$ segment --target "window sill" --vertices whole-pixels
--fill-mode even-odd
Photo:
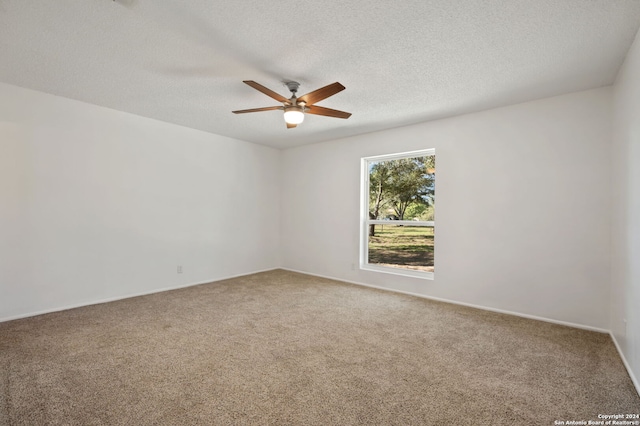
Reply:
[[[429,272],[412,270],[408,269],[388,267],[378,266],[370,264],[362,264],[359,269],[366,271],[377,272],[409,277],[422,279],[433,280],[434,278],[434,272]]]

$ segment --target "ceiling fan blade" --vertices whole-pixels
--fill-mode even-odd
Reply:
[[[329,97],[345,89],[343,85],[338,82],[334,83],[326,86],[306,94],[298,98],[298,103],[304,102],[308,105],[311,105]]]
[[[269,89],[254,81],[247,80],[249,81],[242,81],[246,84],[261,92],[274,99],[280,102],[289,104],[291,102],[287,98]]]
[[[298,125],[294,124],[286,123],[287,129],[294,128]]]
[[[232,112],[236,114],[247,113],[264,111],[277,110],[282,110],[285,108],[282,106],[271,106],[273,107],[268,107],[249,109],[233,111]]]
[[[347,119],[353,114],[346,112],[332,109],[313,105],[311,106],[307,106],[304,113],[326,116],[340,118]]]

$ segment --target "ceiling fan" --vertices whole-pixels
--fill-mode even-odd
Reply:
[[[299,124],[303,122],[305,113],[346,119],[350,117],[352,113],[327,108],[315,105],[314,104],[335,94],[345,89],[343,85],[337,82],[323,87],[299,97],[296,97],[296,93],[299,87],[299,83],[294,81],[284,82],[293,95],[288,99],[254,81],[248,80],[243,82],[248,85],[274,99],[284,104],[281,106],[277,106],[231,111],[236,114],[275,110],[283,110],[287,128],[294,128]]]

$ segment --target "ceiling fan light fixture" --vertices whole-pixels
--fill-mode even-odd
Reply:
[[[298,106],[288,106],[290,107],[285,107],[284,112],[284,119],[286,123],[290,124],[294,124],[296,125],[302,123],[304,119],[304,114],[302,110],[302,107]]]

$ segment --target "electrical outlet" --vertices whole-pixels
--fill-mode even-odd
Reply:
[[[177,268],[177,272],[178,274],[182,274],[183,273],[183,269],[182,265],[178,265]]]

